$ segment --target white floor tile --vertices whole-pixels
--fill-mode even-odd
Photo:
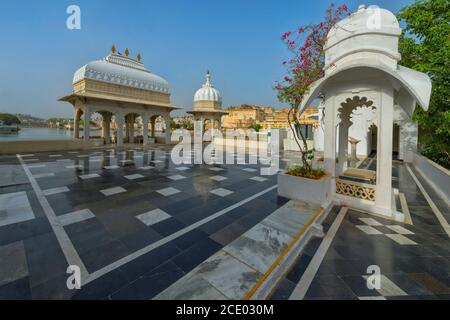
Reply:
[[[104,169],[111,170],[117,169],[121,168],[117,165],[111,165],[109,166],[104,166]]]
[[[131,174],[133,175],[128,175],[123,177],[129,180],[134,180],[142,178],[144,178],[144,176],[140,174]]]
[[[374,219],[372,218],[359,218],[359,220],[370,226],[381,226],[384,225]]]
[[[79,222],[89,219],[93,218],[96,216],[88,209],[82,209],[84,210],[80,210],[62,215],[57,217],[57,218],[59,222],[62,226],[66,226]]]
[[[144,166],[139,168],[141,170],[150,170],[156,168],[153,166]]]
[[[44,190],[43,189],[43,194],[46,196],[62,193],[70,191],[66,186],[64,186],[62,187],[55,188]]]
[[[167,213],[160,209],[157,209],[141,214],[135,217],[144,223],[145,225],[150,226],[170,218],[171,216]]]
[[[110,196],[121,193],[126,192],[127,190],[121,187],[112,187],[114,188],[110,188],[99,191],[106,196]]]
[[[371,235],[377,235],[384,234],[371,226],[367,225],[358,225],[355,227],[359,229],[366,234]]]
[[[209,170],[217,172],[225,170],[223,168],[215,167],[211,167],[213,168],[209,168]]]
[[[387,237],[393,240],[397,243],[401,245],[417,245],[417,243],[412,240],[401,234],[386,234]]]
[[[212,190],[209,192],[218,196],[224,197],[229,195],[233,193],[234,192],[223,188],[219,188],[217,189]]]
[[[12,224],[30,220],[35,218],[34,214],[28,199],[26,192],[21,192],[0,194],[0,227]]]
[[[252,180],[259,182],[263,182],[267,180],[267,178],[259,177],[260,176],[256,176],[249,179]]]
[[[53,173],[42,173],[40,174],[36,174],[32,176],[36,179],[41,178],[52,177],[56,175]]]
[[[252,172],[256,172],[257,170],[258,169],[250,168],[246,168],[242,169],[243,171]]]
[[[173,176],[168,176],[169,179],[176,181],[184,179],[188,178],[187,177],[180,175],[171,175]]]
[[[211,180],[218,181],[220,182],[221,181],[227,180],[228,178],[218,175],[216,176],[210,177]]]
[[[96,178],[100,177],[100,175],[95,173],[94,174],[90,174],[80,175],[79,177],[84,180]]]
[[[398,225],[386,225],[386,227],[390,229],[399,234],[406,235],[411,235],[415,233],[407,229],[402,226]]]
[[[168,187],[168,188],[161,189],[156,191],[158,193],[164,196],[170,196],[181,192],[181,191],[172,187]]]

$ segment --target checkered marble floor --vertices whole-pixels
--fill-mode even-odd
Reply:
[[[450,240],[403,164],[395,164],[393,172],[397,179],[393,179],[393,186],[405,194],[411,214],[413,225],[400,223],[354,210],[348,210],[320,264],[303,299],[358,299],[362,300],[411,299],[450,299]],[[290,271],[285,274],[278,287],[271,296],[272,299],[289,299],[308,268],[322,243],[322,239],[313,239],[305,248]],[[372,272],[371,265],[380,269],[380,287],[369,288],[367,284]],[[341,207],[334,207],[322,225],[327,233],[335,220]],[[429,194],[445,216],[450,221],[449,209],[438,196],[428,189]]]
[[[276,195],[276,176],[260,176],[260,166],[253,165],[176,165],[171,162],[169,149],[163,147],[146,150],[80,150],[67,152],[39,153],[21,156],[22,162],[16,157],[0,157],[0,167],[15,166],[17,173],[14,178],[24,181],[0,188],[0,279],[0,299],[95,299],[112,298],[149,299],[155,296],[230,242],[238,237],[288,201]],[[81,290],[71,291],[66,286],[68,262],[61,241],[71,247],[91,277]],[[139,277],[163,279],[145,288],[127,289]],[[218,234],[222,234],[226,227],[228,237],[218,242]],[[246,200],[258,193],[262,194],[251,201]]]

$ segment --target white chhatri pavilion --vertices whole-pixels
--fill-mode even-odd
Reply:
[[[194,105],[193,110],[187,111],[194,116],[194,121],[200,124],[201,131],[204,132],[206,120],[209,120],[211,129],[218,128],[220,131],[222,123],[221,117],[229,112],[222,110],[222,98],[220,92],[214,86],[211,81],[211,75],[208,70],[206,76],[206,81],[199,90],[195,93],[194,98]],[[215,121],[217,121],[217,126],[215,125]]]
[[[325,76],[314,83],[309,93],[302,102],[301,108],[305,109],[317,97],[322,96],[324,116],[324,169],[330,175],[327,201],[333,201],[371,212],[396,217],[395,203],[392,185],[392,164],[394,123],[399,120],[412,123],[411,117],[417,104],[427,111],[431,92],[431,81],[427,75],[399,65],[401,57],[398,51],[398,41],[401,31],[396,17],[389,11],[378,8],[367,8],[362,5],[357,11],[338,23],[328,34],[325,50]],[[376,151],[376,171],[347,169],[349,129],[362,109],[367,113],[373,113],[373,118],[363,119],[370,122],[360,129],[366,130],[372,126],[377,126]],[[362,176],[368,183],[357,181]]]
[[[84,120],[84,141],[90,141],[90,130],[89,125],[92,113],[97,112],[102,116],[102,137],[105,144],[111,143],[111,121],[114,116],[117,131],[115,141],[120,147],[124,142],[135,143],[135,121],[138,116],[142,117],[143,135],[142,139],[144,145],[148,144],[150,139],[155,142],[155,122],[159,116],[163,117],[166,124],[165,139],[166,143],[170,143],[170,111],[180,108],[171,105],[169,85],[167,81],[146,69],[139,56],[137,60],[130,58],[127,51],[126,56],[113,52],[102,60],[90,62],[75,72],[73,79],[73,93],[58,100],[71,103],[74,108],[74,136],[78,140],[80,129],[80,119]],[[151,139],[148,135],[148,125],[151,121]]]

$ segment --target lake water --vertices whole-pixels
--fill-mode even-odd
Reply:
[[[61,129],[49,128],[23,128],[16,134],[0,134],[0,141],[13,141],[36,140],[68,140],[73,139],[73,131]],[[100,130],[91,130],[91,135],[100,135]],[[83,131],[80,131],[80,136],[83,136]]]

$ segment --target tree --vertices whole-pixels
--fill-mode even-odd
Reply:
[[[249,129],[254,129],[256,133],[257,132],[258,132],[262,129],[262,125],[260,124],[254,123],[256,124],[254,124],[250,126],[249,125]]]
[[[178,123],[177,124],[173,118],[170,118],[170,126],[171,130],[175,130],[180,128],[180,125]]]
[[[325,20],[317,24],[312,24],[300,27],[295,32],[289,31],[283,34],[281,39],[293,57],[283,62],[287,69],[287,73],[282,82],[278,82],[275,88],[278,92],[278,99],[289,104],[290,108],[288,115],[288,121],[294,134],[294,138],[301,152],[302,167],[298,168],[300,175],[307,177],[313,177],[315,172],[308,161],[313,157],[313,150],[308,150],[306,139],[300,129],[300,106],[305,94],[309,91],[311,84],[324,76],[323,70],[325,57],[324,48],[327,38],[327,34],[335,25],[340,20],[346,16],[348,10],[346,5],[336,7],[333,3],[327,8],[325,16]],[[297,133],[303,142],[301,145],[297,137]]]
[[[17,125],[21,124],[21,122],[17,116],[11,114],[5,113],[0,113],[0,121],[1,121],[6,125]]]
[[[416,70],[427,73],[431,78],[433,86],[429,109],[427,112],[417,107],[413,118],[419,122],[419,139],[422,154],[445,167],[450,169],[450,110],[449,106],[450,96],[450,89],[449,85],[450,77],[450,24],[450,0],[422,0],[402,9],[397,16],[405,31],[400,39],[399,48],[402,58],[401,64]]]

